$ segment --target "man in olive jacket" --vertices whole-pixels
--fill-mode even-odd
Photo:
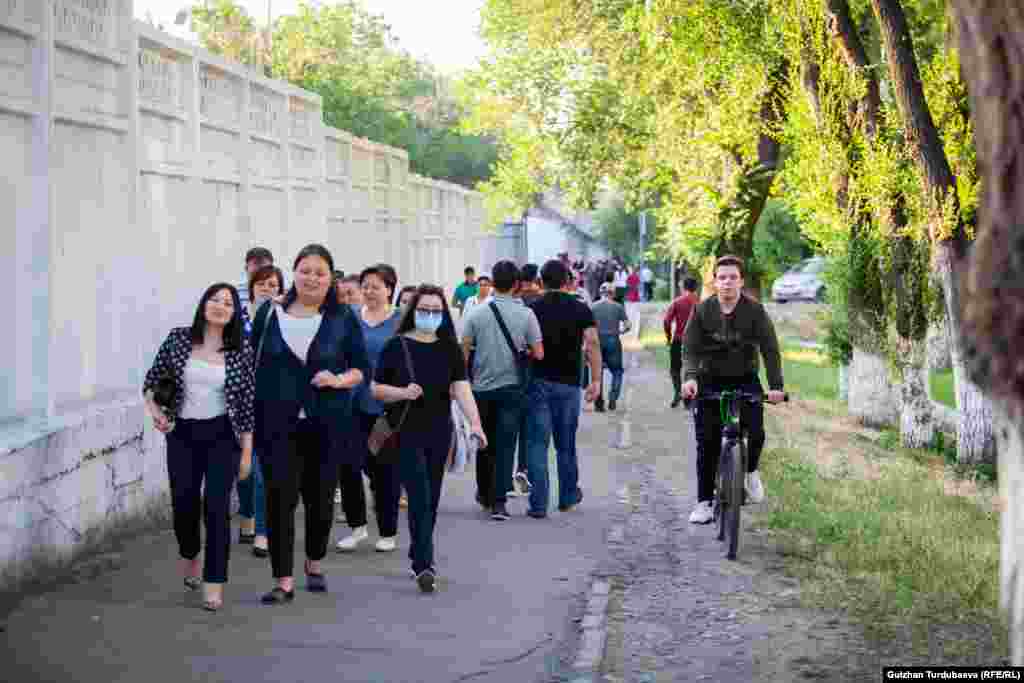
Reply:
[[[699,304],[686,327],[683,343],[686,361],[686,382],[683,387],[683,396],[688,399],[696,397],[699,391],[704,394],[732,390],[762,394],[763,390],[759,378],[758,349],[764,360],[769,388],[767,401],[774,403],[784,400],[781,354],[774,327],[762,304],[743,294],[743,262],[736,256],[723,256],[716,262],[714,274],[715,294]],[[696,415],[702,442],[697,454],[698,502],[690,517],[690,523],[706,524],[712,521],[712,502],[721,447],[722,423],[718,404],[699,400]],[[744,403],[741,410],[741,419],[748,435],[748,464],[745,484],[749,500],[756,503],[763,500],[764,492],[758,471],[759,459],[764,443],[763,406]]]

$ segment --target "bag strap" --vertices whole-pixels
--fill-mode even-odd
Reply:
[[[519,352],[516,348],[504,321],[497,307],[495,302],[491,301],[489,305],[501,329],[509,348],[518,363]]]
[[[270,323],[270,316],[274,313],[275,309],[272,301],[267,301],[263,306],[269,306],[268,312],[264,317],[261,331],[255,358],[254,359],[254,369],[258,368],[264,342]],[[260,311],[257,311],[257,319],[259,316]]]
[[[416,382],[410,353],[404,337],[399,334],[398,338],[404,354],[407,367],[410,376],[411,384]],[[396,434],[403,427],[411,407],[411,401],[406,401],[399,423],[395,430]]]

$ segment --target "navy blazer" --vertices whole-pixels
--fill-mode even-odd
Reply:
[[[346,435],[351,429],[352,406],[355,389],[315,388],[310,381],[322,369],[338,375],[353,369],[359,369],[365,378],[369,376],[369,366],[362,330],[355,316],[347,306],[324,307],[321,324],[311,344],[304,364],[284,341],[272,302],[265,302],[256,313],[249,342],[257,350],[262,336],[262,349],[256,359],[255,442],[263,445],[287,437],[294,430],[300,411],[326,431],[332,453],[338,453]]]

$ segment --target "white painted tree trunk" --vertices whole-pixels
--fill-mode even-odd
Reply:
[[[838,368],[838,397],[840,401],[847,402],[849,398],[849,364],[840,364]]]
[[[995,412],[998,424],[997,439],[1000,456],[998,460],[998,479],[1001,508],[1001,556],[1000,567],[1001,589],[1001,607],[1009,617],[1011,660],[1012,666],[1024,666],[1024,423],[1007,418],[1000,405]]]
[[[951,352],[951,342],[948,318],[944,317],[940,320],[935,322],[929,328],[927,339],[927,363],[929,369],[942,371],[950,369],[952,365]]]
[[[900,422],[900,405],[899,394],[891,378],[888,366],[884,358],[855,347],[849,374],[849,413],[867,426],[878,427],[895,426]]]
[[[902,446],[909,448],[927,448],[933,442],[935,429],[932,406],[928,393],[925,340],[900,342],[901,351],[902,379],[900,387],[900,429]]]

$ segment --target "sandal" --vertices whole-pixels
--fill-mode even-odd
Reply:
[[[201,587],[202,583],[200,577],[196,576],[185,576],[184,579],[184,585],[186,590],[193,591],[197,590]]]
[[[203,610],[210,612],[217,612],[223,605],[223,600],[204,600],[202,604]]]
[[[279,586],[274,588],[269,592],[265,594],[261,597],[261,603],[268,605],[279,604],[287,602],[292,602],[294,599],[294,590],[286,591]]]

